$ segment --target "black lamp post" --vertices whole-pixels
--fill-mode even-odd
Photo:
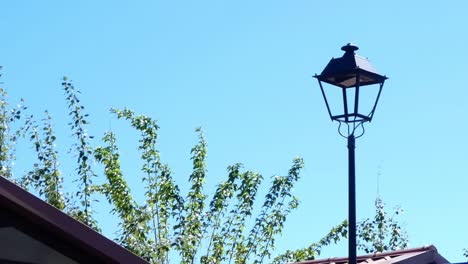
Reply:
[[[356,264],[356,208],[355,185],[355,139],[361,137],[365,132],[363,124],[372,120],[384,83],[387,77],[378,73],[366,58],[361,57],[355,54],[358,47],[350,43],[340,48],[346,53],[340,58],[332,58],[320,75],[314,75],[318,80],[327,109],[331,119],[339,122],[338,133],[348,139],[348,161],[349,181],[348,185],[349,205],[349,210],[348,214],[349,222],[349,264]]]

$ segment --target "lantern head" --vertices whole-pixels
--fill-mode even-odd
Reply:
[[[350,43],[340,48],[345,52],[343,56],[339,58],[332,58],[320,75],[313,76],[317,78],[331,119],[336,121],[348,123],[363,122],[370,122],[373,116],[385,81],[387,77],[378,73],[366,58],[356,55],[355,51],[360,48]]]

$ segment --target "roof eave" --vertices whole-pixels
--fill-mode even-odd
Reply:
[[[0,196],[3,206],[8,206],[9,209],[22,216],[32,220],[40,227],[49,231],[66,241],[83,249],[108,263],[124,263],[147,264],[148,262],[95,231],[33,195],[0,175]]]

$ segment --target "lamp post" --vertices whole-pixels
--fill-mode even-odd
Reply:
[[[379,74],[366,58],[356,55],[355,51],[360,48],[350,43],[340,48],[345,52],[343,56],[339,58],[332,58],[320,75],[315,75],[319,83],[320,87],[330,118],[339,123],[338,131],[341,136],[347,138],[348,156],[348,213],[349,229],[348,227],[349,238],[348,251],[350,264],[356,264],[356,214],[355,169],[355,139],[360,137],[365,133],[364,126],[364,122],[371,122],[385,81],[387,77]]]

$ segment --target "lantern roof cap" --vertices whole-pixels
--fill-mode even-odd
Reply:
[[[353,52],[359,49],[359,47],[351,43],[349,43],[347,44],[340,49],[346,52],[350,51]]]
[[[367,76],[369,80],[365,83],[361,83],[361,85],[366,85],[378,83],[384,81],[387,77],[378,73],[374,66],[371,64],[367,58],[358,55],[354,52],[360,48],[352,43],[349,43],[341,48],[345,52],[342,57],[338,58],[332,58],[328,64],[319,76],[314,76],[322,80],[329,79],[329,77],[346,76],[359,74]]]

